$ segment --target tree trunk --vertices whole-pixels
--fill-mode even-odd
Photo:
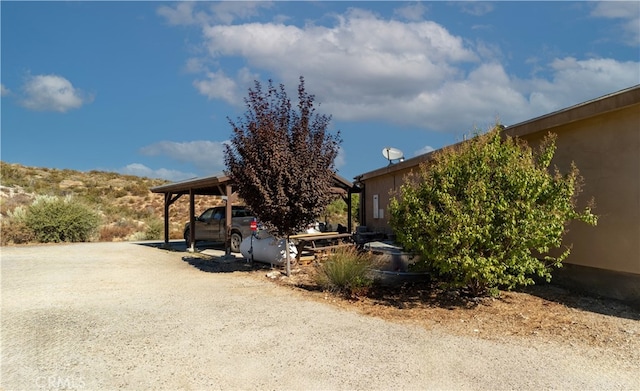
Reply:
[[[289,235],[287,235],[285,242],[285,246],[286,266],[286,273],[287,277],[289,277],[291,272],[290,255],[289,240]]]

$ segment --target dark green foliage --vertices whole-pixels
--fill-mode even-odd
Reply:
[[[83,204],[74,201],[70,198],[48,197],[42,197],[37,199],[29,206],[26,212],[25,224],[34,234],[37,241],[42,242],[77,242],[88,241],[95,232],[98,226],[100,220],[97,214]]]
[[[467,287],[476,295],[500,288],[511,288],[533,284],[535,275],[550,280],[552,268],[560,267],[570,252],[570,248],[561,249],[566,226],[571,220],[579,220],[592,225],[598,220],[587,205],[582,211],[577,211],[576,198],[580,191],[581,178],[575,165],[566,175],[549,168],[555,151],[555,135],[549,135],[535,154],[524,141],[502,136],[499,125],[492,130],[458,145],[439,152],[431,163],[421,166],[420,172],[410,176],[390,204],[390,222],[398,241],[407,248],[420,253],[421,259],[456,287]]]
[[[293,109],[282,84],[277,89],[270,80],[267,91],[263,91],[260,83],[256,81],[245,101],[247,108],[246,114],[235,122],[229,120],[233,130],[230,144],[226,144],[225,153],[226,173],[234,180],[239,195],[271,233],[280,237],[287,237],[302,230],[319,217],[333,198],[330,192],[335,171],[334,162],[340,141],[339,135],[333,136],[326,132],[331,116],[315,114],[314,96],[307,94],[304,88],[304,80],[301,76],[298,91],[298,107]]]

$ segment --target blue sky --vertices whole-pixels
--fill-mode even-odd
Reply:
[[[485,130],[497,120],[507,126],[640,84],[640,2],[323,2],[240,2],[23,2],[1,1],[1,160],[31,166],[89,171],[98,170],[177,180],[223,172],[223,144],[232,134],[227,118],[236,119],[245,111],[243,100],[254,81],[284,83],[293,99],[300,75],[305,77],[307,92],[315,95],[319,111],[332,116],[330,132],[340,130],[343,141],[336,168],[346,179],[387,165],[381,149],[390,146],[402,150],[407,158],[457,142],[476,129]]]

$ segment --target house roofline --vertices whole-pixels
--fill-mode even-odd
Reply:
[[[583,120],[610,112],[620,110],[632,105],[640,103],[640,84],[575,105],[507,127],[505,133],[510,136],[520,137],[539,132],[545,131],[551,128]]]
[[[535,133],[544,131],[557,126],[586,119],[609,112],[619,110],[632,105],[640,103],[640,84],[634,86],[547,114],[506,127],[504,131],[506,135],[513,137],[520,137]],[[433,159],[433,154],[445,148],[453,147],[467,141],[462,141],[421,155],[358,175],[354,179],[356,183],[372,178],[388,174],[418,165]]]

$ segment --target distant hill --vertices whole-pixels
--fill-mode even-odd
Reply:
[[[27,207],[38,195],[70,196],[94,208],[102,218],[102,223],[95,241],[115,241],[138,240],[141,234],[148,230],[150,226],[162,227],[164,202],[162,194],[151,193],[150,188],[167,183],[168,181],[100,171],[85,172],[24,166],[0,161],[0,217],[4,230],[11,214],[18,207]],[[175,239],[182,238],[183,225],[188,219],[189,206],[188,197],[182,197],[170,207],[170,238]],[[205,196],[197,196],[195,210],[197,215],[207,208],[223,203],[220,198]],[[7,244],[3,237],[2,244]],[[160,234],[159,240],[162,236],[162,228]]]

